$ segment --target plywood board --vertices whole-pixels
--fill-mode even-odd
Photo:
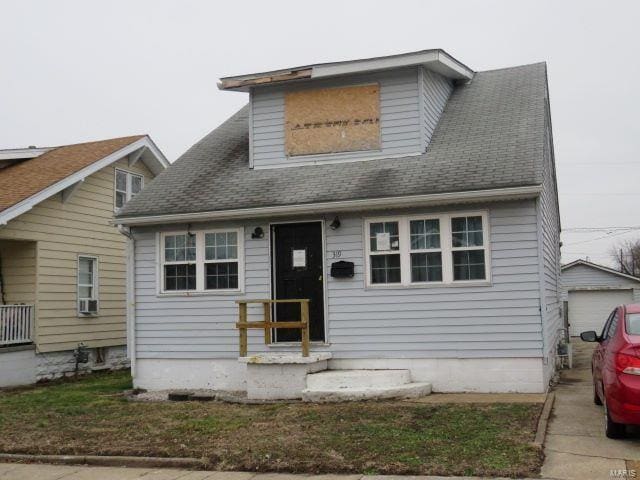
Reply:
[[[307,155],[380,149],[380,97],[378,84],[293,91],[285,93],[285,149],[287,156]]]

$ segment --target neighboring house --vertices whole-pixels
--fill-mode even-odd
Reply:
[[[88,347],[89,361],[80,366],[84,369],[116,367],[126,365],[126,322],[125,259],[126,239],[113,224],[114,211],[120,208],[169,164],[149,136],[134,136],[58,147],[0,150],[0,386],[30,383],[40,379],[56,377],[76,370],[74,352],[80,343]]]
[[[561,320],[559,282],[559,221],[546,67],[543,63],[476,73],[440,49],[393,56],[308,66],[221,79],[219,89],[249,93],[249,104],[197,143],[120,212],[116,222],[131,229],[135,262],[130,268],[135,309],[131,311],[132,366],[135,386],[153,389],[182,387],[240,390],[247,388],[247,358],[238,360],[238,300],[299,298],[310,300],[311,352],[328,360],[329,369],[406,369],[414,382],[428,382],[438,391],[545,391],[553,373]],[[299,332],[293,330],[249,331],[249,352],[299,352]],[[278,320],[297,320],[298,311],[282,305],[268,312]],[[262,307],[249,309],[249,319],[260,320]]]
[[[624,304],[640,302],[640,278],[622,273],[611,268],[580,259],[562,266],[561,281],[570,336],[579,336],[582,331],[595,330],[600,334],[608,317],[615,307]]]

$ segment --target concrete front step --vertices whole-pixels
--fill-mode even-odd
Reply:
[[[363,370],[329,370],[316,373],[308,374],[306,378],[306,382],[307,390],[316,391],[331,391],[343,389],[352,389],[359,390],[375,388],[389,388],[396,387],[411,383],[411,375],[409,370],[396,369],[380,370]]]
[[[409,398],[415,398],[425,396],[431,394],[431,384],[427,383],[409,383],[401,385],[382,387],[356,388],[344,388],[329,390],[312,390],[308,388],[302,391],[302,400],[308,402],[321,402],[352,401],[374,399]]]

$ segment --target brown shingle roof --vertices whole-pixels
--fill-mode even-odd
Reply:
[[[0,212],[35,194],[99,160],[144,137],[143,135],[139,135],[57,147],[35,158],[26,160],[0,170]]]

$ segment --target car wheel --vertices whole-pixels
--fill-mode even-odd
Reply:
[[[618,439],[624,437],[626,433],[626,429],[624,424],[617,423],[612,420],[609,413],[605,399],[604,405],[605,423],[605,431],[606,437],[613,439]]]
[[[599,406],[603,405],[602,401],[599,397],[597,391],[596,385],[594,381],[593,390],[593,400],[595,405],[599,405]]]

